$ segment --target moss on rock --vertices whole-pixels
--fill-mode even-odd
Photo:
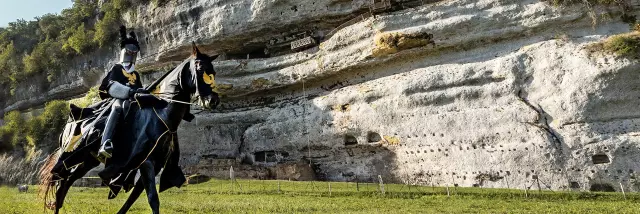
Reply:
[[[433,44],[433,35],[428,33],[421,32],[419,33],[406,34],[402,33],[385,33],[379,34],[374,37],[376,46],[373,50],[372,56],[377,57],[384,56],[396,53],[400,51],[415,48],[421,47],[425,46],[429,44]]]

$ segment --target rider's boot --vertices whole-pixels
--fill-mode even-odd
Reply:
[[[106,122],[104,131],[102,136],[100,149],[97,154],[103,158],[111,158],[112,156],[113,148],[112,137],[117,124],[120,117],[121,110],[117,108],[113,108]]]

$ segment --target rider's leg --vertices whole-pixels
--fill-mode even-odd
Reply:
[[[112,104],[112,109],[106,122],[101,141],[101,146],[99,151],[99,155],[109,158],[111,157],[113,148],[112,139],[113,134],[119,119],[122,112],[122,106],[123,100],[118,99]]]

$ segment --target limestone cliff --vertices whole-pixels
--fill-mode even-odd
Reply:
[[[273,1],[259,0],[202,1],[173,1],[161,7],[150,5],[139,6],[126,17],[143,39],[143,67],[167,66],[186,57],[188,44],[193,41],[203,45],[207,53],[222,55],[214,64],[218,73],[216,80],[225,87],[221,108],[212,112],[198,112],[196,121],[183,124],[179,131],[183,165],[188,172],[220,176],[232,165],[244,177],[315,178],[340,181],[371,180],[380,175],[390,181],[423,184],[517,188],[584,189],[599,187],[625,188],[632,191],[640,190],[636,175],[640,170],[640,97],[638,61],[607,54],[590,53],[585,47],[613,35],[628,32],[631,28],[619,18],[623,11],[617,6],[597,6],[587,9],[580,5],[560,7],[538,0],[502,0],[392,1],[391,7],[371,12],[368,0]],[[85,70],[78,69],[79,73],[58,86],[66,97],[81,95],[89,79],[96,79],[100,72],[85,75]],[[302,34],[312,37],[320,45],[294,51],[276,45]],[[24,101],[9,103],[4,110],[28,108]],[[637,14],[637,2],[632,0],[625,14]],[[145,77],[147,84],[162,72],[148,72]],[[598,23],[594,24],[589,11],[597,11]],[[93,59],[105,64],[110,58]]]

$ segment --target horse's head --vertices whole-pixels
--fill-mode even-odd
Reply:
[[[192,48],[193,48],[190,66],[192,74],[195,78],[195,92],[199,99],[199,104],[203,106],[206,109],[214,109],[220,102],[217,90],[215,79],[216,72],[214,70],[212,62],[214,58],[200,52],[197,46],[192,42]]]

